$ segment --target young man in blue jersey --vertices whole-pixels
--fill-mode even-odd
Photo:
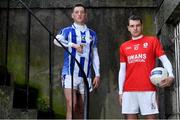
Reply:
[[[81,4],[77,4],[73,7],[72,11],[72,15],[71,16],[74,21],[74,22],[71,26],[61,29],[59,33],[58,33],[56,37],[64,46],[68,48],[69,52],[78,60],[86,75],[89,85],[89,91],[92,91],[92,89],[98,88],[100,84],[100,65],[98,53],[97,48],[97,42],[96,33],[92,30],[87,27],[85,23],[87,18],[87,12],[85,6]],[[67,119],[72,119],[72,107],[73,109],[73,117],[76,118],[83,118],[83,102],[84,86],[83,77],[81,72],[74,59],[65,50],[64,59],[64,63],[62,71],[62,85],[64,89],[64,95],[65,93],[67,111],[66,116]],[[92,77],[91,71],[92,65],[95,73],[95,77],[92,82],[91,77]],[[72,100],[72,89],[71,91],[72,75],[73,77],[73,103]],[[54,44],[61,47],[61,46],[57,41],[55,38],[54,43]]]

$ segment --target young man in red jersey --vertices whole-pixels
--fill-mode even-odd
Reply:
[[[146,119],[157,119],[157,114],[159,113],[158,108],[156,94],[156,87],[151,83],[149,78],[150,72],[155,66],[156,60],[156,58],[159,58],[163,65],[167,70],[169,74],[169,77],[165,79],[161,82],[160,87],[166,87],[170,86],[173,82],[174,77],[171,63],[170,62],[165,54],[161,44],[157,37],[151,36],[144,36],[142,32],[143,32],[143,25],[142,20],[139,16],[133,15],[129,17],[128,22],[128,30],[130,33],[132,37],[132,39],[124,43],[120,46],[120,59],[119,82],[119,100],[122,106],[122,114],[124,114],[125,115],[127,119],[138,119],[138,115],[139,111]]]

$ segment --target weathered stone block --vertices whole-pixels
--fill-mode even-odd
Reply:
[[[10,118],[10,112],[12,107],[13,97],[13,91],[12,87],[2,86],[0,88],[0,119],[5,119]]]
[[[27,109],[29,110],[21,109],[12,109],[10,118],[13,119],[36,119],[37,117],[37,110],[35,109]]]

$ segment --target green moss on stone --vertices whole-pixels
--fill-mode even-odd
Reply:
[[[148,13],[144,13],[143,20],[144,24],[143,25],[144,28],[143,29],[145,35],[155,35],[155,28],[154,19],[152,15]]]
[[[8,69],[10,72],[13,79],[15,83],[20,84],[24,84],[25,82],[25,48],[24,44],[23,44],[19,41],[16,39],[11,39],[9,43],[8,56]]]

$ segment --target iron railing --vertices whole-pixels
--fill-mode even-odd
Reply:
[[[50,105],[50,109],[52,109],[52,96],[53,98],[52,91],[52,84],[53,76],[52,71],[53,73],[52,58],[52,38],[56,40],[68,54],[72,56],[73,60],[74,59],[78,66],[81,72],[82,72],[85,90],[84,95],[84,119],[88,119],[89,117],[89,87],[85,72],[84,71],[80,64],[77,60],[68,50],[55,36],[41,21],[33,12],[22,0],[15,0],[19,3],[27,10],[28,14],[28,29],[27,27],[28,34],[28,38],[26,42],[26,61],[25,65],[26,67],[25,74],[25,78],[27,87],[27,105],[26,109],[28,109],[28,105],[29,101],[28,102],[29,88],[29,77],[30,55],[30,43],[31,37],[30,33],[31,29],[31,16],[35,18],[35,20],[39,22],[42,27],[49,33],[49,91]],[[7,68],[8,47],[9,34],[9,16],[10,4],[9,6],[10,0],[8,0],[7,4],[7,19],[6,36],[6,49],[5,64]],[[73,117],[73,113],[72,111],[72,115]],[[72,81],[73,83],[73,78]],[[73,102],[73,99],[72,100]]]
[[[176,103],[177,105],[176,104],[177,108],[176,107],[177,115],[177,119],[180,119],[180,80],[179,82],[180,78],[180,21],[176,26],[174,30],[174,34],[175,48],[175,56],[176,70]]]

